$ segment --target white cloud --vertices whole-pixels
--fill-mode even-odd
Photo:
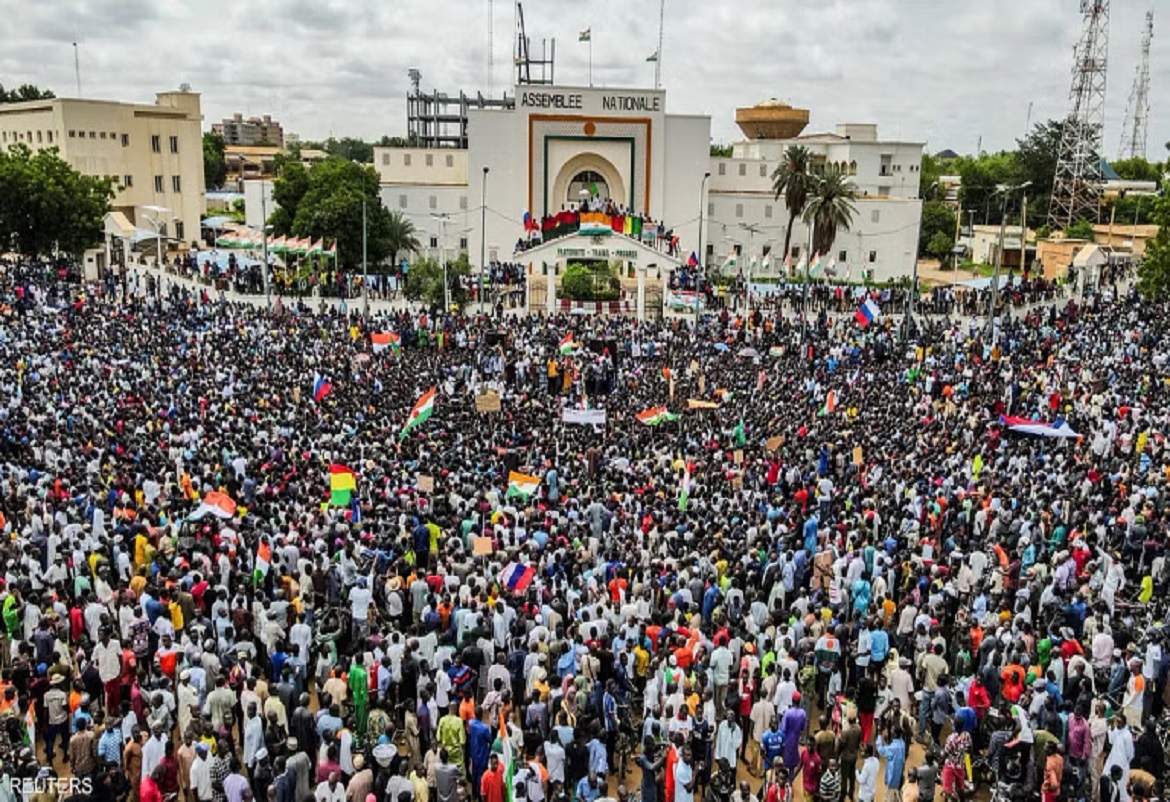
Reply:
[[[930,147],[972,151],[981,135],[986,149],[1007,147],[1024,132],[1029,101],[1036,121],[1065,113],[1073,47],[1081,27],[1075,5],[1061,0],[745,0],[737,3],[668,0],[662,71],[670,112],[711,114],[713,137],[724,142],[738,138],[733,109],[774,95],[812,111],[812,129],[824,130],[839,122],[877,122],[886,137],[929,141]],[[235,112],[272,114],[290,130],[309,138],[350,135],[366,137],[404,133],[408,68],[421,69],[424,87],[450,93],[487,91],[487,0],[391,0],[387,2],[328,0],[170,0],[80,0],[46,3],[0,0],[0,83],[32,82],[66,95],[75,93],[71,42],[80,42],[84,95],[149,101],[153,91],[188,83],[202,93],[206,124]],[[649,87],[655,66],[644,61],[658,46],[658,3],[653,0],[530,0],[525,7],[534,52],[542,40],[556,38],[558,83],[583,84],[588,80],[588,46],[577,42],[578,31],[592,27],[594,83]],[[1146,9],[1138,4],[1113,3],[1105,145],[1111,153],[1118,144]],[[1170,138],[1170,109],[1157,101],[1170,95],[1170,37],[1155,34],[1152,58],[1150,157],[1164,158],[1163,142]],[[512,82],[513,8],[509,2],[494,2],[495,91]]]

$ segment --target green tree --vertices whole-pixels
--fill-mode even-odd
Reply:
[[[615,300],[620,296],[621,284],[614,267],[604,262],[592,262],[590,263],[572,263],[567,266],[561,281],[561,292],[567,299],[583,301],[602,301]]]
[[[442,307],[445,302],[443,266],[434,259],[424,258],[412,263],[406,276],[404,295],[411,301],[422,301],[430,305]],[[450,286],[449,292],[452,303],[461,307],[466,302],[467,294],[462,279],[471,273],[467,253],[462,251],[456,259],[447,261],[447,280]]]
[[[772,175],[774,196],[777,200],[783,196],[789,215],[785,234],[783,255],[786,259],[790,253],[792,231],[795,220],[803,214],[808,199],[810,187],[813,181],[809,171],[810,163],[810,155],[808,149],[800,145],[791,145],[786,148],[781,161]]]
[[[227,166],[225,154],[225,141],[220,134],[209,132],[203,134],[202,140],[205,183],[205,189],[210,190],[222,187],[227,175]]]
[[[1086,220],[1081,219],[1066,228],[1065,233],[1066,238],[1094,241],[1094,235],[1093,224]]]
[[[1059,158],[1060,146],[1065,124],[1063,120],[1049,120],[1035,125],[1032,130],[1023,140],[1017,140],[1016,161],[1019,169],[1018,182],[1032,182],[1028,189],[1029,207],[1040,217],[1046,216],[1049,208],[1055,177],[1056,165]]]
[[[398,264],[399,254],[416,253],[420,248],[413,222],[397,211],[389,211],[386,222],[386,236],[390,253],[390,264]]]
[[[934,257],[942,263],[953,257],[954,240],[952,235],[941,231],[937,231],[932,236],[925,248],[924,253]]]
[[[937,255],[931,245],[935,243],[935,236],[942,235],[947,238],[949,244],[944,247],[945,253],[949,254],[954,244],[954,235],[956,223],[956,216],[951,208],[945,202],[933,200],[923,202],[922,218],[919,241],[919,257],[929,254]]]
[[[956,160],[956,167],[961,179],[960,198],[961,208],[975,210],[975,216],[983,224],[998,224],[1002,217],[1002,199],[996,194],[999,187],[1019,183],[1020,170],[1015,152],[1003,152],[995,154],[984,154],[976,158],[964,158]]]
[[[55,94],[49,90],[42,90],[35,86],[30,84],[23,84],[12,90],[5,90],[2,84],[0,87],[0,104],[9,103],[14,103],[55,98]]]
[[[1151,240],[1147,241],[1142,263],[1138,270],[1138,290],[1144,298],[1154,301],[1164,301],[1170,299],[1170,182],[1166,182],[1162,196],[1153,199],[1153,222],[1160,226],[1157,235]]]
[[[331,137],[323,143],[322,147],[328,155],[337,156],[346,160],[369,164],[373,164],[373,145],[360,139],[349,137],[344,137],[339,140]]]
[[[1135,157],[1130,159],[1120,160],[1110,164],[1121,178],[1130,181],[1148,181],[1159,182],[1161,178],[1160,165],[1148,162],[1145,158]]]
[[[733,153],[733,149],[730,144],[712,143],[709,148],[709,153],[710,157],[719,158],[730,158]]]
[[[299,161],[290,160],[282,164],[277,177],[273,183],[273,201],[277,205],[270,215],[269,220],[276,236],[288,236],[293,234],[293,225],[299,205],[309,188],[309,170]]]
[[[56,148],[39,149],[35,153],[22,143],[0,152],[0,250],[12,250],[30,256],[49,254],[55,250],[77,256],[101,242],[103,220],[114,194],[113,179],[88,176],[75,170],[59,156]]]
[[[813,248],[816,253],[823,254],[830,252],[839,230],[850,230],[856,210],[854,184],[838,170],[828,169],[813,184],[802,215],[805,223],[813,227]]]
[[[289,175],[296,176],[296,169],[290,164],[274,186],[274,200],[282,207],[279,217],[275,214],[271,221],[279,234],[287,218],[291,218],[291,234],[303,238],[321,239],[338,243],[340,268],[351,272],[361,268],[363,252],[363,198],[365,202],[365,229],[368,264],[376,270],[391,255],[391,244],[388,237],[389,213],[381,203],[379,193],[380,186],[377,172],[371,167],[340,158],[329,158],[307,171],[305,191],[298,196],[301,185]],[[285,206],[286,200],[293,208]]]

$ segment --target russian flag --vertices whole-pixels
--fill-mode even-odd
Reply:
[[[314,385],[313,396],[315,401],[319,402],[332,391],[333,387],[331,383],[322,376],[317,376]]]
[[[1035,420],[1026,418],[1000,415],[999,423],[1014,432],[1052,438],[1074,438],[1080,436],[1068,424],[1063,418],[1058,418],[1051,423],[1039,420]]]
[[[499,574],[499,583],[510,592],[519,594],[525,592],[535,576],[536,572],[535,566],[516,563],[511,563]]]
[[[688,258],[687,263],[688,267],[697,267],[699,263],[697,255],[693,250]]]
[[[864,328],[876,320],[881,317],[881,310],[877,303],[871,298],[866,300],[855,315],[855,319],[860,326]]]

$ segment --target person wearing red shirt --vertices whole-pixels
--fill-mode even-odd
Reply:
[[[489,764],[480,781],[480,802],[505,802],[505,779],[503,770],[499,763],[499,757],[496,753],[492,753],[489,758]]]
[[[150,775],[142,779],[139,789],[138,798],[140,802],[162,802],[163,799],[159,784],[163,771],[162,766],[160,765],[154,768]]]
[[[982,721],[991,704],[989,693],[978,676],[975,676],[968,692],[968,705],[973,708],[979,720]]]

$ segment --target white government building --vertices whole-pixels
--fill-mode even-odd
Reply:
[[[803,134],[809,112],[773,100],[737,111],[736,120],[745,137],[727,158],[710,156],[711,118],[703,115],[667,114],[665,90],[536,85],[517,85],[513,105],[468,103],[452,137],[440,136],[440,113],[415,115],[427,147],[375,148],[374,165],[380,174],[382,203],[413,221],[426,256],[442,258],[466,251],[473,266],[481,264],[481,211],[485,223],[484,262],[522,262],[534,273],[559,272],[570,258],[619,258],[633,268],[657,267],[648,280],[655,281],[699,249],[700,216],[706,266],[721,267],[735,247],[741,249],[735,272],[751,270],[753,277],[783,274],[783,242],[789,214],[772,190],[772,175],[787,145],[797,143],[809,148],[814,168],[831,165],[848,173],[857,190],[856,214],[852,230],[839,234],[831,256],[836,263],[836,276],[858,282],[909,277],[913,268],[921,210],[920,173],[923,143],[881,140],[873,124],[841,124],[831,133]],[[521,219],[527,210],[537,219],[579,203],[583,187],[595,187],[600,195],[661,222],[680,238],[678,260],[628,239],[614,237],[604,244],[583,235],[555,240],[516,254],[515,244],[527,236]],[[807,248],[809,229],[798,219],[792,234],[791,264],[798,265]],[[249,181],[246,190],[249,224],[259,224],[259,196],[271,186]]]

